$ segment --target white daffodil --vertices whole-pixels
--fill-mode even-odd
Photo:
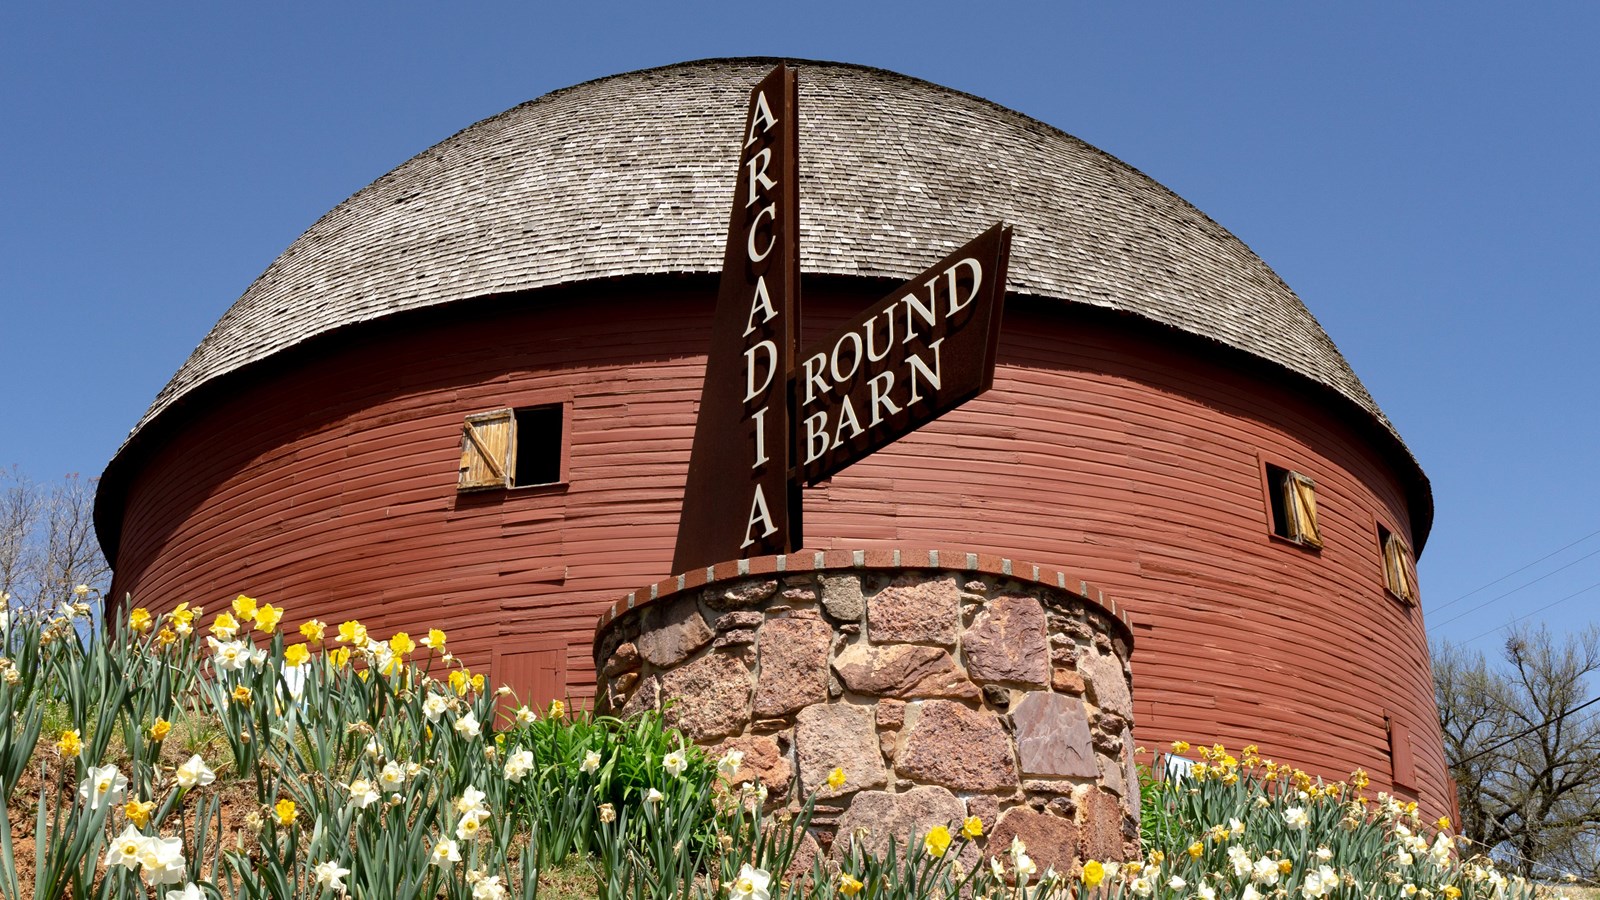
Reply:
[[[770,873],[765,870],[753,867],[748,863],[744,863],[734,881],[729,894],[730,900],[769,900]]]
[[[211,784],[215,781],[215,773],[207,767],[202,758],[197,753],[176,769],[176,778],[180,788],[188,789]]]
[[[744,752],[734,749],[729,749],[718,762],[718,772],[723,777],[730,780],[735,777],[744,760]]]
[[[537,720],[537,713],[525,705],[518,708],[515,713],[515,718],[518,724],[526,725],[531,724]]]
[[[1180,891],[1188,886],[1186,880],[1177,875],[1172,875],[1168,881],[1168,887],[1175,891]]]
[[[1448,863],[1452,847],[1452,842],[1447,834],[1440,832],[1429,852],[1435,864],[1442,867]]]
[[[1251,870],[1253,863],[1247,850],[1237,845],[1228,847],[1227,857],[1235,876],[1242,878],[1248,876]]]
[[[657,789],[653,787],[648,790],[645,798],[646,802],[653,805],[661,802],[664,798],[663,794]]]
[[[340,866],[334,861],[326,861],[313,866],[313,873],[317,884],[322,887],[339,891],[343,891],[346,887],[342,880],[344,876],[350,874],[350,870]]]
[[[1263,900],[1263,896],[1256,888],[1254,884],[1246,884],[1239,900]]]
[[[141,877],[147,884],[155,885],[180,883],[186,879],[187,865],[182,852],[183,845],[182,839],[177,837],[169,838],[149,837],[140,855]]]
[[[108,868],[119,866],[135,870],[140,864],[140,857],[149,838],[142,834],[131,823],[108,845],[105,862]]]
[[[504,770],[504,774],[507,780],[518,783],[534,767],[534,757],[531,751],[518,747],[508,757]]]
[[[212,636],[207,636],[206,640],[212,651],[214,663],[220,671],[239,671],[245,668],[250,659],[250,648],[247,642],[240,640],[220,641]]]
[[[456,720],[453,727],[457,734],[468,739],[480,737],[481,731],[481,726],[474,713],[469,711],[466,715]]]
[[[1145,897],[1150,896],[1153,891],[1153,885],[1149,877],[1142,876],[1135,878],[1131,885],[1132,890],[1136,896]]]
[[[1245,832],[1245,825],[1237,818],[1230,818],[1228,827],[1230,835],[1236,838],[1242,836]]]
[[[1253,881],[1269,886],[1275,886],[1278,882],[1280,873],[1278,868],[1277,861],[1267,856],[1264,856],[1255,861],[1251,877]]]
[[[484,822],[489,818],[490,814],[488,810],[480,807],[469,810],[463,814],[457,825],[456,834],[460,840],[470,842],[477,836]]]
[[[430,855],[430,864],[440,867],[446,867],[453,863],[460,862],[461,858],[457,842],[447,838],[441,838],[435,846]]]
[[[405,768],[395,761],[390,761],[384,765],[378,775],[378,783],[385,790],[396,790],[403,786],[408,777]]]
[[[1333,856],[1331,849],[1325,846],[1319,846],[1315,852],[1316,859],[1320,862],[1330,862]]]
[[[451,703],[450,699],[441,694],[430,693],[424,702],[422,707],[424,715],[430,723],[436,722],[440,716],[450,709]]]
[[[482,807],[487,794],[473,786],[468,785],[464,790],[462,795],[454,802],[457,812],[462,813]]]
[[[180,890],[167,891],[164,896],[164,900],[205,900],[205,895],[194,883],[189,882]]]
[[[472,894],[473,900],[504,900],[507,896],[507,889],[503,884],[499,875],[482,876],[472,884]]]
[[[684,755],[681,751],[674,751],[665,755],[662,762],[663,768],[670,774],[676,777],[681,775],[685,769],[687,764]]]
[[[379,792],[372,783],[364,779],[357,779],[349,784],[347,788],[350,797],[351,803],[359,809],[364,809],[381,799]]]
[[[1283,815],[1286,825],[1292,830],[1303,830],[1309,826],[1309,816],[1303,807],[1295,806],[1286,808]]]
[[[1202,900],[1217,900],[1217,893],[1215,888],[1211,885],[1202,883],[1196,890],[1196,896]]]
[[[121,801],[125,793],[128,781],[114,764],[101,767],[89,767],[86,771],[86,777],[79,787],[80,797],[88,802],[90,810],[98,810],[102,803],[116,804]]]
[[[591,750],[586,752],[583,760],[579,767],[581,772],[588,773],[593,773],[597,771],[600,765],[601,755],[596,751]]]

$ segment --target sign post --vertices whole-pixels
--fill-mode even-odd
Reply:
[[[743,137],[739,170],[673,565],[676,574],[735,559],[792,552],[802,543],[800,486],[818,482],[992,387],[1012,229],[998,223],[873,306],[794,361],[799,316],[797,83],[794,70],[780,64],[752,90]]]

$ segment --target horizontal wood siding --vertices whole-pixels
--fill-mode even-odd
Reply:
[[[114,591],[163,610],[182,600],[214,607],[241,591],[286,607],[292,620],[361,618],[376,635],[446,628],[451,649],[479,671],[508,654],[539,652],[539,672],[564,671],[566,689],[581,698],[594,690],[588,640],[603,605],[668,573],[703,366],[710,294],[651,284],[648,292],[621,283],[574,301],[456,304],[452,316],[337,336],[311,352],[239,379],[225,402],[187,412],[129,483]],[[1421,615],[1384,594],[1376,523],[1411,532],[1403,492],[1392,467],[1330,401],[1288,378],[1232,368],[1235,357],[1181,337],[1090,312],[1010,303],[994,390],[806,493],[806,535],[810,548],[958,547],[1074,570],[1125,604],[1136,624],[1135,686],[1138,741],[1153,748],[1175,739],[1260,745],[1263,754],[1336,778],[1360,766],[1384,789],[1390,777],[1388,713],[1409,734],[1417,791],[1432,811],[1449,806]],[[462,422],[474,411],[571,401],[566,484],[507,491],[456,492]],[[1325,547],[1319,553],[1273,538],[1261,471],[1263,459],[1313,477]],[[876,297],[869,291],[811,291],[806,295],[807,335],[817,335]],[[544,690],[553,676],[518,670],[507,676]],[[564,662],[550,659],[551,638],[567,639]]]

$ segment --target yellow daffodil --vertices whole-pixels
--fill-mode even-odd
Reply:
[[[138,828],[142,829],[148,826],[150,817],[155,805],[153,801],[142,802],[135,800],[129,800],[124,807],[124,816]]]
[[[413,652],[416,645],[406,632],[398,632],[389,640],[389,646],[392,652],[399,656],[404,656]]]
[[[951,835],[947,827],[941,825],[933,827],[926,835],[924,841],[924,849],[930,855],[936,858],[942,857],[948,849],[952,839]]]
[[[847,897],[855,897],[863,888],[863,883],[847,873],[842,873],[840,878],[839,887],[839,893]]]
[[[351,656],[351,650],[346,647],[339,647],[331,651],[328,655],[329,659],[335,667],[344,668],[348,663]]]
[[[961,831],[962,835],[969,840],[974,840],[982,836],[984,832],[982,821],[978,816],[969,816],[964,820]]]
[[[1105,868],[1101,862],[1094,860],[1090,860],[1083,865],[1082,878],[1087,887],[1094,888],[1102,882],[1105,876]]]
[[[367,640],[367,628],[357,620],[351,620],[339,624],[337,640],[342,643],[349,643],[357,647],[364,646]]]
[[[1187,741],[1178,740],[1171,744],[1172,753],[1180,755],[1186,753],[1191,749],[1191,745]],[[1103,869],[1102,876],[1103,878]]]
[[[550,705],[548,718],[555,719],[560,719],[565,717],[566,713],[566,708],[564,702],[560,700],[553,700]]]
[[[1154,850],[1149,857],[1149,864],[1153,867],[1159,867],[1165,860],[1165,853],[1159,850]]]
[[[470,677],[467,671],[458,669],[451,672],[448,679],[448,683],[458,696],[465,695],[469,683]]]
[[[273,817],[279,826],[288,827],[294,823],[298,815],[296,805],[292,800],[284,798],[277,801],[272,810]]]
[[[265,603],[257,609],[255,617],[256,626],[261,632],[270,634],[275,631],[283,615],[283,609]]]
[[[251,702],[252,698],[252,692],[250,688],[244,685],[239,685],[233,690],[232,695],[234,701],[242,705],[248,706]]]
[[[1367,773],[1363,769],[1358,769],[1351,775],[1350,782],[1357,790],[1364,789],[1369,785],[1370,779]]]
[[[170,732],[172,727],[171,723],[162,718],[157,718],[149,731],[149,736],[152,742],[158,743],[165,739]]]
[[[56,747],[63,756],[70,757],[78,757],[82,750],[81,734],[76,730],[67,730],[62,732],[56,743]]]
[[[1204,846],[1202,842],[1197,841],[1188,846],[1187,851],[1188,856],[1193,859],[1200,859],[1204,852]]]
[[[141,633],[147,632],[153,625],[153,620],[149,612],[146,608],[140,607],[132,610],[129,615],[129,627],[135,631]]]
[[[170,614],[170,618],[179,634],[187,634],[192,629],[194,618],[199,614],[199,610],[190,608],[188,602],[179,604]]]
[[[240,594],[231,602],[231,608],[240,621],[247,621],[255,619],[257,612],[257,601],[253,598]]]
[[[421,641],[422,645],[428,647],[437,653],[441,653],[445,651],[446,637],[445,631],[435,628],[430,628],[426,636]]]
[[[310,653],[305,644],[295,644],[284,649],[284,658],[285,664],[291,667],[297,667],[306,663],[310,657]]]
[[[158,632],[156,636],[156,642],[161,647],[168,647],[175,643],[178,639],[178,635],[171,629],[163,626]]]
[[[846,782],[846,776],[842,767],[835,767],[828,776],[827,781],[828,786],[833,790],[837,790],[843,787]]]
[[[471,683],[473,690],[479,693],[483,692],[485,684],[485,677],[481,674],[474,674],[471,679]],[[564,716],[564,707],[563,714]]]
[[[1435,823],[1439,830],[1448,830],[1451,826],[1451,820],[1449,816],[1442,816]]]
[[[313,619],[303,623],[299,627],[299,632],[308,642],[315,643],[321,643],[324,639],[326,624],[316,619]]]
[[[211,633],[221,640],[227,641],[233,639],[239,628],[239,623],[229,612],[222,612],[215,617],[209,629]]]
[[[1450,900],[1457,900],[1461,896],[1462,892],[1459,888],[1453,885],[1445,885],[1440,889],[1440,893]]]
[[[1293,862],[1288,859],[1280,859],[1277,864],[1278,870],[1281,875],[1289,875],[1293,870]]]

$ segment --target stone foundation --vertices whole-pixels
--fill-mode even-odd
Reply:
[[[997,849],[1019,834],[1038,864],[1071,872],[1082,858],[1121,859],[1136,851],[1138,800],[1133,760],[1130,676],[1131,630],[1113,602],[1061,572],[973,553],[877,550],[795,554],[729,563],[659,583],[620,601],[603,617],[596,635],[597,698],[602,709],[624,714],[665,705],[668,721],[714,754],[737,748],[746,754],[741,776],[767,785],[770,803],[797,802],[787,794],[796,775],[804,792],[816,792],[818,838],[827,846],[834,833],[877,844],[977,814]],[[825,783],[834,767],[844,768],[848,782],[836,791]]]

